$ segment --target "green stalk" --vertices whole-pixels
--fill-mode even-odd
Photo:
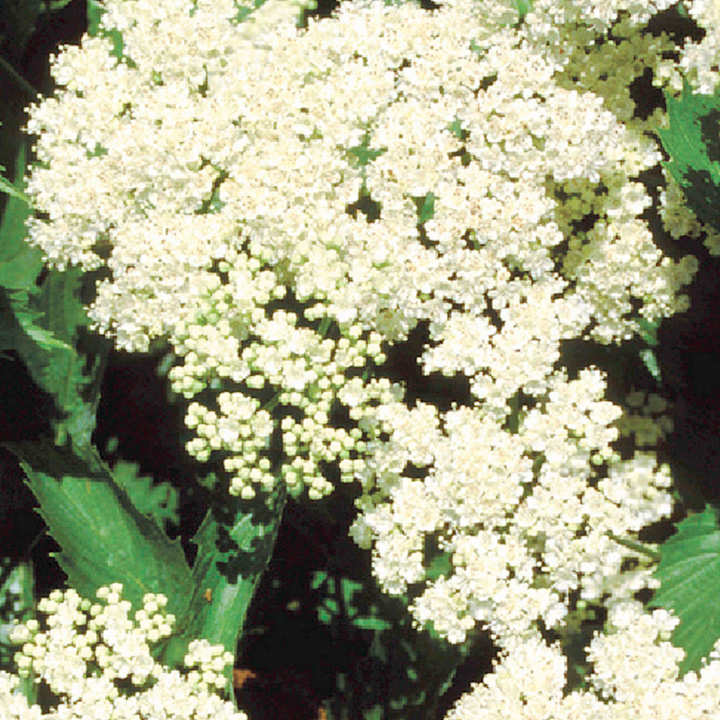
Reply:
[[[660,553],[640,543],[624,538],[617,536],[611,532],[607,532],[608,537],[619,544],[638,553],[642,554],[656,562],[660,561],[661,557]]]
[[[34,100],[39,94],[39,93],[31,84],[20,75],[8,61],[1,57],[0,58],[0,68],[4,69],[5,71],[26,94]]]

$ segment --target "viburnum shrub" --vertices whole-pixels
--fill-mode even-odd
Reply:
[[[706,35],[681,45],[665,31],[651,34],[647,23],[679,4],[670,0],[446,0],[433,7],[369,0],[345,2],[328,18],[310,17],[301,3],[279,0],[247,4],[233,0],[106,0],[98,26],[76,46],[63,46],[51,63],[56,92],[31,104],[26,126],[36,156],[24,189],[35,213],[26,222],[27,240],[53,272],[85,274],[93,288],[86,307],[90,328],[131,354],[169,348],[171,390],[186,401],[187,453],[202,463],[219,461],[227,514],[210,513],[193,540],[200,547],[192,569],[165,535],[129,502],[91,447],[87,420],[65,423],[72,454],[14,446],[51,531],[63,549],[61,562],[74,589],[40,603],[50,629],[41,635],[35,619],[13,635],[24,643],[17,666],[70,698],[48,717],[144,717],[146,701],[161,718],[241,717],[219,698],[258,576],[270,553],[287,494],[322,503],[339,482],[360,487],[351,537],[371,553],[373,574],[383,592],[405,597],[412,620],[456,645],[486,627],[502,652],[494,670],[459,701],[446,718],[708,718],[719,712],[717,646],[700,671],[679,676],[683,652],[668,641],[680,619],[666,609],[649,610],[637,598],[659,587],[656,550],[637,542],[640,531],[673,513],[673,477],[655,450],[671,427],[663,397],[634,391],[622,402],[608,399],[606,373],[594,365],[571,367],[565,349],[571,340],[613,346],[644,336],[690,303],[683,293],[699,267],[695,256],[661,251],[686,235],[701,239],[713,255],[720,251],[720,227],[691,209],[679,169],[664,161],[659,137],[670,136],[672,117],[660,106],[642,115],[630,89],[647,73],[672,104],[689,94],[712,96],[718,79],[720,4],[706,0],[683,1],[683,11]],[[469,390],[463,403],[409,401],[406,385],[386,372],[388,355],[422,327],[428,337],[415,359],[424,374],[464,379]],[[126,557],[87,558],[87,526],[70,520],[61,502],[70,496],[92,513],[125,517]],[[607,612],[607,623],[586,648],[592,670],[584,687],[567,689],[562,640],[590,606]],[[12,694],[13,680],[6,674],[0,700],[12,718],[42,717]],[[179,619],[179,632],[153,621],[163,604],[140,589],[163,595]],[[106,474],[96,502],[71,480]],[[247,567],[233,580],[217,568],[240,553]],[[167,670],[152,659],[147,643],[159,641]],[[106,610],[85,600],[102,584]],[[180,672],[181,659],[201,669]]]

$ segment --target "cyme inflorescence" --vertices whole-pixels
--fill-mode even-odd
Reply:
[[[131,615],[131,603],[122,599],[122,584],[116,583],[97,589],[97,603],[83,598],[73,589],[54,591],[37,604],[42,622],[34,618],[12,629],[11,640],[22,647],[15,655],[18,677],[0,672],[0,709],[8,720],[33,720],[43,718],[116,718],[120,720],[136,720],[151,717],[161,720],[247,720],[246,715],[235,710],[232,703],[223,699],[220,693],[227,685],[224,670],[234,657],[221,646],[215,646],[202,639],[190,642],[182,669],[169,669],[152,658],[151,647],[172,633],[174,617],[164,610],[168,599],[164,595],[149,593],[143,597],[143,607]],[[25,698],[14,692],[20,677],[32,677],[36,683],[43,681],[58,699],[58,704],[45,715],[37,704],[29,707]]]
[[[670,177],[655,201],[641,175],[661,169],[659,144],[647,131],[666,121],[661,107],[641,119],[629,87],[649,69],[655,86],[677,94],[684,73],[704,92],[715,78],[719,48],[710,19],[718,3],[686,2],[691,16],[708,30],[705,40],[679,50],[669,35],[643,32],[649,18],[675,4],[669,0],[536,0],[522,21],[512,0],[447,0],[430,13],[413,3],[388,5],[379,0],[343,3],[333,17],[298,26],[299,5],[271,0],[243,19],[231,0],[107,0],[104,27],[123,34],[122,58],[114,57],[107,38],[90,38],[58,54],[52,71],[61,89],[31,108],[28,131],[38,136],[28,192],[45,216],[30,221],[30,241],[43,249],[49,264],[105,271],[89,313],[95,327],[128,351],[146,352],[157,341],[169,342],[178,360],[169,375],[173,389],[187,399],[188,451],[200,461],[222,458],[231,493],[248,499],[280,482],[317,500],[333,489],[325,467],[337,463],[340,480],[362,485],[353,537],[373,554],[373,572],[388,593],[412,592],[412,616],[455,643],[480,626],[489,626],[500,644],[565,675],[561,657],[537,638],[537,626],[561,630],[573,594],[589,602],[620,606],[652,583],[650,562],[615,541],[671,513],[670,474],[648,447],[668,429],[656,401],[632,397],[630,417],[606,398],[606,376],[593,366],[571,375],[563,367],[562,345],[575,338],[615,344],[689,306],[684,291],[698,267],[695,257],[669,258],[655,244],[648,217],[656,213],[669,238],[700,235],[714,252],[718,235],[695,219]],[[430,337],[417,360],[424,373],[466,376],[471,394],[465,405],[444,411],[422,400],[409,408],[402,385],[380,376],[387,352],[422,323]],[[451,569],[432,580],[426,575],[432,543]],[[639,452],[622,458],[614,446],[621,433],[634,436]]]
[[[610,633],[596,633],[587,650],[594,669],[587,679],[587,689],[565,692],[567,661],[558,645],[548,645],[538,636],[513,641],[492,673],[465,694],[447,716],[445,720],[503,720],[510,718],[521,720],[550,717],[556,720],[652,720],[656,718],[682,717],[694,720],[717,717],[719,700],[717,687],[720,676],[720,642],[716,645],[706,664],[698,672],[689,672],[680,679],[678,667],[684,653],[667,640],[678,619],[662,609],[646,613],[639,602],[624,602],[612,608],[609,617]]]

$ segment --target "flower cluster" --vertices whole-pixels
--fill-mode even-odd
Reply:
[[[123,32],[123,58],[112,57],[107,39],[86,37],[80,48],[67,48],[54,60],[53,73],[62,90],[31,109],[27,130],[40,136],[35,149],[41,162],[29,179],[28,192],[48,217],[30,222],[30,241],[42,247],[50,264],[109,269],[89,312],[96,328],[115,337],[119,348],[145,352],[155,338],[168,339],[180,360],[170,373],[173,389],[190,399],[220,385],[228,389],[189,406],[186,425],[196,432],[186,449],[201,461],[222,452],[232,493],[248,498],[280,479],[317,499],[332,490],[321,469],[327,462],[362,471],[356,436],[328,422],[341,389],[384,360],[383,345],[403,339],[418,322],[429,322],[434,345],[423,358],[424,370],[471,374],[474,394],[498,414],[519,386],[541,391],[561,340],[586,334],[602,343],[628,337],[637,329],[630,310],[637,301],[645,318],[655,320],[687,306],[679,291],[696,270],[693,257],[677,263],[660,255],[640,215],[651,202],[643,186],[627,179],[661,159],[651,140],[621,124],[598,94],[564,87],[554,79],[568,63],[535,49],[509,22],[518,15],[505,3],[450,2],[433,15],[412,4],[389,6],[373,1],[343,5],[335,18],[295,28],[298,7],[278,1],[263,5],[251,33],[238,21],[236,4],[173,0],[158,7],[142,0],[108,3],[103,25]],[[378,204],[379,218],[347,210],[365,198]],[[592,212],[600,219],[584,236],[571,227]],[[282,435],[282,461],[270,457],[273,433]],[[433,214],[421,223],[417,202],[433,199]],[[493,311],[501,317],[501,328],[488,319]],[[556,250],[570,239],[564,258]]]
[[[539,653],[549,674],[565,672],[556,650],[524,649],[540,619],[550,628],[562,625],[572,592],[591,602],[625,603],[651,582],[648,566],[618,542],[671,512],[669,471],[649,451],[622,458],[613,447],[621,431],[635,434],[639,447],[651,441],[647,418],[622,422],[622,408],[605,400],[605,377],[594,367],[571,374],[563,369],[562,344],[577,337],[607,344],[632,338],[641,327],[689,307],[682,290],[697,270],[696,258],[666,258],[654,243],[647,215],[658,209],[640,174],[658,167],[663,156],[647,129],[663,120],[661,108],[641,122],[629,86],[650,67],[657,85],[672,88],[680,64],[666,55],[676,47],[669,37],[642,32],[650,17],[674,4],[669,0],[536,0],[522,23],[513,0],[447,0],[431,13],[414,4],[364,0],[342,4],[333,17],[297,26],[299,5],[279,0],[240,12],[233,0],[108,0],[102,26],[122,32],[122,57],[113,56],[108,39],[85,37],[80,48],[66,48],[54,59],[53,72],[61,90],[31,108],[27,130],[39,137],[28,192],[44,215],[30,221],[30,238],[53,266],[102,270],[89,313],[95,326],[124,350],[146,352],[156,340],[169,342],[178,360],[169,375],[174,390],[190,401],[185,422],[194,434],[186,449],[203,462],[219,454],[230,477],[230,492],[248,498],[280,481],[316,500],[333,489],[324,467],[337,462],[341,480],[362,484],[353,536],[372,551],[374,572],[388,593],[421,587],[411,606],[415,618],[457,643],[476,625],[488,625],[509,653]],[[408,408],[403,387],[377,375],[389,349],[422,323],[430,338],[417,359],[424,372],[468,378],[469,399],[445,412],[423,400]],[[669,180],[661,211],[669,235],[680,236],[693,220],[676,210]],[[448,560],[450,571],[430,581],[425,570],[437,558]],[[633,572],[620,572],[631,556],[639,563]]]
[[[35,618],[15,627],[11,634],[11,641],[22,646],[15,656],[19,676],[0,672],[0,707],[3,719],[36,720],[43,718],[66,718],[134,720],[151,717],[161,720],[248,720],[217,693],[227,685],[223,670],[233,657],[220,646],[213,646],[203,639],[190,642],[183,671],[165,668],[151,657],[150,646],[171,634],[174,617],[163,610],[168,600],[164,595],[145,594],[142,607],[130,617],[131,604],[122,598],[122,584],[115,583],[97,590],[97,603],[82,598],[72,589],[65,591],[56,590],[38,603],[38,611],[45,616],[42,624]],[[59,700],[57,708],[44,715],[38,705],[28,706],[26,699],[15,692],[21,677],[33,677],[36,682],[44,681]]]
[[[716,717],[720,700],[720,641],[715,647],[707,664],[697,672],[689,672],[679,679],[678,665],[684,653],[666,640],[678,620],[664,610],[645,613],[638,602],[626,602],[613,607],[608,618],[612,630],[607,634],[596,634],[588,649],[588,658],[595,666],[588,679],[591,690],[577,690],[565,695],[566,659],[557,645],[548,645],[538,636],[512,642],[503,659],[484,680],[463,696],[447,716],[445,720],[507,720],[529,720],[548,716],[556,720],[649,720],[678,717],[698,719]]]
[[[621,408],[603,399],[606,384],[600,371],[588,368],[572,381],[561,371],[548,376],[549,390],[521,413],[517,432],[510,432],[482,406],[456,408],[440,417],[434,407],[422,403],[409,410],[401,401],[383,403],[378,409],[359,407],[363,424],[375,422],[389,438],[373,442],[373,455],[362,478],[364,493],[358,501],[361,512],[350,531],[360,545],[373,548],[373,571],[386,591],[401,595],[414,583],[422,583],[423,590],[410,608],[419,625],[432,620],[435,630],[453,642],[460,642],[477,623],[488,625],[499,640],[525,635],[540,617],[549,628],[564,621],[569,593],[578,589],[586,601],[628,597],[651,581],[642,561],[635,573],[620,573],[623,560],[630,556],[612,537],[628,537],[671,512],[669,467],[658,467],[653,453],[639,453],[624,461],[611,445],[620,436],[615,423],[621,416]],[[430,536],[437,542],[436,554],[445,554],[454,572],[426,581],[426,570],[434,558],[423,551]],[[627,434],[648,432],[641,415],[626,427]],[[411,479],[402,474],[408,465],[424,471],[422,479]]]
[[[716,91],[720,77],[720,4],[715,0],[693,0],[688,6],[688,13],[697,24],[705,31],[705,35],[701,41],[687,43],[683,49],[679,62],[679,66],[683,74],[697,92],[704,94],[712,94]],[[676,77],[675,85],[678,90],[681,84]]]

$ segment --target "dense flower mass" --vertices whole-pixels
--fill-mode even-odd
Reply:
[[[171,635],[174,618],[164,610],[167,600],[163,595],[145,594],[142,607],[130,618],[130,603],[122,598],[122,584],[116,583],[97,591],[97,603],[82,598],[72,589],[65,591],[56,590],[38,603],[38,610],[44,617],[42,625],[36,618],[17,626],[11,634],[12,642],[22,646],[15,658],[19,671],[19,677],[0,672],[0,709],[5,720],[16,720],[113,718],[119,720],[139,720],[150,717],[162,720],[248,720],[217,693],[227,685],[223,670],[234,659],[223,647],[210,645],[205,639],[190,642],[182,670],[165,668],[151,657],[150,646]],[[43,681],[58,699],[57,706],[44,715],[39,705],[29,706],[25,698],[16,692],[20,677],[31,677],[36,683]]]
[[[511,658],[536,653],[555,684],[543,703],[560,702],[564,666],[558,650],[537,645],[536,624],[561,628],[573,596],[620,607],[651,582],[649,564],[619,542],[671,512],[670,473],[647,448],[668,429],[656,399],[629,398],[630,415],[606,399],[606,378],[596,367],[572,373],[563,368],[562,344],[576,338],[611,344],[632,338],[641,327],[688,308],[682,291],[698,269],[695,257],[665,257],[653,240],[648,217],[656,212],[670,239],[691,233],[718,249],[718,236],[682,208],[681,194],[669,177],[656,202],[641,174],[660,167],[660,146],[648,131],[666,121],[659,107],[641,119],[629,87],[649,69],[655,85],[677,94],[684,73],[702,91],[710,87],[720,47],[711,22],[718,3],[685,2],[707,36],[679,50],[669,35],[643,32],[649,18],[674,4],[669,0],[536,0],[522,22],[513,0],[447,0],[431,13],[414,4],[364,0],[342,4],[333,17],[297,25],[301,6],[281,0],[243,7],[231,0],[107,0],[102,27],[122,33],[120,50],[102,35],[59,53],[52,68],[60,90],[31,108],[27,130],[38,137],[28,192],[42,214],[30,221],[30,241],[42,248],[50,265],[101,271],[89,317],[124,350],[146,352],[157,342],[169,342],[177,360],[169,375],[173,389],[190,401],[185,422],[194,434],[186,449],[200,461],[222,457],[232,493],[247,498],[280,482],[317,500],[333,489],[328,466],[337,465],[341,481],[362,484],[353,536],[372,551],[374,573],[389,593],[417,592],[410,608],[418,624],[428,623],[454,643],[477,626],[489,626]],[[386,353],[422,324],[430,338],[417,360],[424,373],[468,378],[467,403],[443,411],[429,401],[407,406],[404,387],[383,377]],[[613,445],[621,433],[634,436],[639,452],[622,458]],[[440,557],[450,569],[430,580],[426,568]],[[500,685],[485,684],[469,698],[497,692]],[[621,571],[632,557],[636,570]]]
[[[606,389],[602,373],[590,368],[571,381],[562,371],[549,376],[547,397],[525,412],[515,433],[510,433],[481,406],[457,408],[439,417],[433,407],[422,403],[409,410],[400,402],[383,404],[377,409],[356,408],[362,424],[373,422],[389,435],[388,441],[377,441],[362,480],[364,492],[358,503],[362,511],[351,530],[358,544],[373,548],[373,572],[389,593],[403,594],[411,583],[424,583],[424,589],[410,608],[419,624],[432,621],[436,631],[459,643],[478,622],[489,626],[500,639],[526,634],[540,617],[548,628],[563,623],[569,592],[579,589],[582,600],[626,599],[650,581],[645,562],[632,573],[621,573],[622,562],[631,554],[617,544],[612,536],[627,536],[669,514],[672,508],[669,467],[658,467],[654,453],[640,452],[625,461],[612,449],[622,409],[602,399]],[[635,434],[639,445],[663,432],[661,424],[642,412],[659,411],[657,401],[629,398],[641,411],[623,421],[626,434]],[[431,559],[422,551],[429,537],[436,538],[438,553],[450,559],[454,572],[425,583],[426,569]],[[411,479],[402,475],[408,465],[426,470],[423,479]]]
[[[544,392],[561,340],[585,335],[606,343],[633,335],[633,302],[650,322],[687,306],[678,291],[692,277],[696,261],[663,259],[640,215],[652,201],[642,184],[628,180],[661,159],[654,141],[619,122],[600,95],[555,81],[569,62],[533,46],[510,21],[518,19],[512,3],[451,2],[432,14],[410,3],[391,7],[374,1],[342,5],[336,17],[295,28],[296,5],[271,1],[240,23],[235,3],[141,2],[108,2],[103,24],[122,31],[123,58],[112,56],[108,39],[86,37],[80,48],[67,48],[54,60],[54,77],[65,88],[32,108],[27,130],[36,134],[39,161],[27,189],[48,218],[32,220],[29,236],[59,268],[75,262],[88,269],[108,268],[90,312],[97,328],[115,337],[119,348],[145,352],[153,339],[168,338],[180,361],[169,373],[175,390],[192,399],[186,422],[196,433],[187,450],[202,461],[223,452],[232,493],[251,497],[256,487],[272,487],[277,477],[317,498],[332,490],[322,464],[342,460],[342,480],[352,480],[365,466],[357,435],[328,421],[343,388],[368,396],[367,363],[383,363],[383,346],[403,339],[418,322],[430,322],[432,345],[421,359],[425,370],[470,375],[474,394],[499,421],[513,392]],[[282,461],[270,458],[269,448],[274,432],[282,436]],[[571,229],[591,212],[600,217],[586,234]],[[364,200],[379,207],[378,217],[355,210]],[[210,401],[204,391],[222,386]]]
[[[608,634],[596,634],[588,649],[588,656],[595,667],[588,680],[591,690],[564,693],[566,661],[558,645],[548,645],[538,636],[514,641],[494,671],[459,700],[445,720],[535,720],[540,717],[558,720],[651,720],[679,717],[697,720],[717,717],[719,704],[718,685],[720,678],[720,641],[715,647],[706,665],[697,672],[690,672],[679,679],[678,665],[684,653],[666,640],[678,620],[665,611],[644,612],[639,602],[620,603],[611,609],[609,621],[612,629]]]

